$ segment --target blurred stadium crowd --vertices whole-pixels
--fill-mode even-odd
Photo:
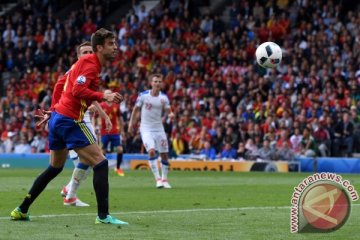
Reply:
[[[200,14],[190,0],[174,0],[162,1],[153,9],[149,9],[135,1],[127,16],[119,17],[116,24],[105,25],[108,9],[106,4],[110,1],[83,1],[81,8],[73,9],[66,17],[55,14],[60,6],[50,1],[22,1],[21,8],[12,14],[0,16],[0,69],[2,73],[2,92],[0,104],[0,153],[48,152],[46,126],[35,127],[35,113],[38,108],[49,109],[53,86],[76,59],[75,46],[85,40],[89,40],[92,32],[101,27],[105,27],[113,31],[118,38],[120,56],[103,70],[101,88],[121,92],[126,98],[120,106],[125,123],[128,121],[138,93],[148,88],[147,75],[154,72],[163,74],[165,91],[177,116],[174,120],[164,119],[164,123],[169,136],[172,156],[186,153],[201,154],[209,159],[219,158],[242,159],[293,159],[295,155],[315,156],[349,156],[360,151],[360,18],[359,4],[346,7],[342,1],[309,0],[241,1],[230,3],[224,15],[228,15],[229,21],[223,21],[220,14]],[[283,51],[283,61],[277,69],[265,70],[256,65],[254,55],[257,45],[266,41],[279,43]],[[125,136],[125,153],[144,152],[139,133],[135,137]]]

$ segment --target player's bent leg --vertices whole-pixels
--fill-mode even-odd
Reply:
[[[74,149],[78,154],[80,158],[83,163],[93,167],[105,159],[105,157],[102,151],[96,143],[93,143],[93,144],[80,148],[79,148]]]
[[[68,199],[71,198],[76,197],[76,194],[78,189],[80,185],[87,176],[88,172],[89,166],[82,163],[79,163],[75,169],[74,169],[71,182],[73,182],[72,183],[69,189],[67,197]]]
[[[77,191],[81,183],[85,180],[87,176],[90,172],[91,168],[89,168],[89,166],[82,163],[79,163],[75,169],[74,169],[72,177],[71,182],[67,196],[64,199],[64,205],[67,206],[71,206],[86,207],[90,205],[86,203],[81,201],[77,196]]]
[[[44,171],[37,177],[28,193],[19,207],[14,209],[11,213],[11,219],[16,220],[28,220],[28,210],[30,206],[45,188],[49,182],[57,176],[62,170],[67,157],[68,152],[67,149],[62,149],[60,150],[51,150],[50,155],[50,164],[48,168]]]
[[[63,168],[67,159],[68,151],[66,148],[65,149],[57,150],[50,150],[50,165],[54,167],[55,168]]]
[[[93,184],[96,196],[97,201],[98,215],[96,219],[103,222],[100,223],[119,224],[118,219],[114,218],[109,215],[109,205],[108,198],[109,194],[108,171],[108,162],[102,153],[100,148],[96,144],[92,144],[82,148],[75,149],[79,155],[81,160],[87,162],[91,166],[93,166],[94,175],[93,176]]]
[[[92,168],[90,167],[88,167],[86,171],[85,172],[85,173],[82,178],[81,181],[82,182],[86,180],[88,176],[92,171]]]

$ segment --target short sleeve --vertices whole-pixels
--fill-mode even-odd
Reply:
[[[170,103],[169,99],[165,94],[164,98],[165,102],[164,107],[166,109],[170,109],[171,107],[170,108]]]
[[[141,108],[143,104],[144,99],[143,101],[143,95],[141,94],[139,94],[136,100],[135,106]]]

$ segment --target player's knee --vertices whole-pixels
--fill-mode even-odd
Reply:
[[[82,156],[81,157],[81,158],[85,164],[92,166],[93,166],[99,163],[105,159],[107,159],[106,158],[102,152],[100,151],[97,152],[87,153]]]
[[[119,153],[119,154],[123,153],[123,149],[120,145],[118,148],[117,146],[117,153]]]
[[[102,160],[106,159],[105,154],[102,153],[102,152],[98,152],[100,153],[96,156],[96,161],[99,162],[104,161]]]
[[[152,158],[156,156],[156,153],[154,149],[150,149],[148,153],[149,153],[150,158]]]
[[[168,154],[166,153],[160,153],[160,156],[162,160],[168,161]]]

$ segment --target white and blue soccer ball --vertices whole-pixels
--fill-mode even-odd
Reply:
[[[282,59],[282,51],[280,47],[280,46],[273,42],[265,42],[260,45],[257,48],[255,53],[257,62],[259,65],[265,68],[274,68],[279,65]]]

